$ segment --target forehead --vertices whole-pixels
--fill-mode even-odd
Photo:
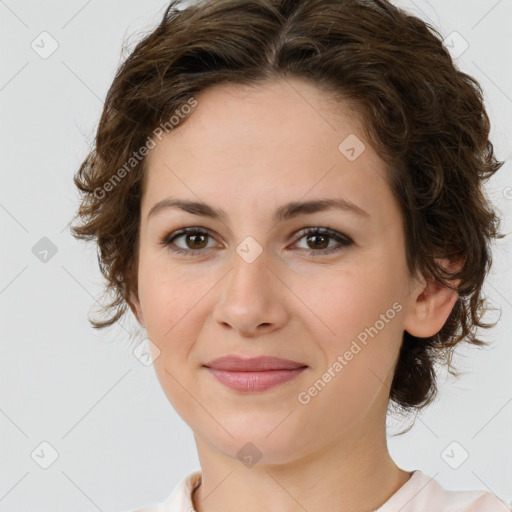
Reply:
[[[238,208],[257,207],[261,209],[267,202],[271,208],[304,197],[346,197],[366,210],[378,214],[376,197],[385,202],[393,200],[386,180],[386,165],[366,141],[362,124],[356,111],[347,103],[342,102],[308,82],[298,79],[286,79],[253,86],[228,84],[212,87],[196,96],[197,105],[186,121],[163,136],[146,158],[146,175],[143,209],[147,212],[153,203],[169,195],[195,200],[215,197]]]

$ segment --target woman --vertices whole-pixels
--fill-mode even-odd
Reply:
[[[275,0],[214,0],[179,9],[178,1],[171,2],[159,26],[139,43],[120,68],[107,96],[94,147],[74,179],[83,196],[74,236],[98,241],[101,268],[116,299],[108,306],[109,319],[91,322],[98,329],[113,324],[130,308],[145,331],[156,374],[169,401],[194,432],[202,470],[184,477],[165,502],[142,510],[175,512],[339,510],[346,512],[506,511],[507,507],[497,496],[485,491],[446,491],[425,473],[400,469],[388,454],[385,419],[390,405],[403,412],[426,407],[436,395],[434,363],[448,359],[459,342],[483,346],[473,331],[481,326],[481,289],[490,264],[490,241],[500,237],[497,217],[483,193],[483,183],[501,167],[488,138],[490,127],[478,82],[455,67],[436,30],[384,0],[365,1]]]

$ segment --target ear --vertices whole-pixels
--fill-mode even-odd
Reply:
[[[448,318],[459,296],[457,292],[432,280],[421,279],[418,285],[411,294],[409,306],[404,322],[404,329],[413,336],[421,338],[433,336],[439,332]],[[451,266],[447,260],[440,260],[449,267]],[[458,287],[460,280],[452,282]]]
[[[129,269],[127,282],[127,286],[129,291],[129,299],[127,302],[132,312],[141,326],[145,329],[144,317],[140,303],[138,295],[138,273],[137,269],[138,263],[138,258],[131,262]]]
[[[134,293],[130,291],[130,299],[128,302],[128,304],[132,312],[135,316],[138,322],[145,328],[144,317],[138,296]]]

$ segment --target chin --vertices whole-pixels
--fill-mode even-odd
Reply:
[[[307,443],[304,435],[294,430],[292,423],[288,424],[288,419],[283,422],[282,413],[277,421],[262,422],[260,417],[260,422],[255,422],[250,418],[241,418],[235,423],[223,422],[223,426],[231,433],[233,438],[218,426],[207,432],[201,432],[197,430],[195,435],[206,439],[208,444],[224,456],[239,460],[249,468],[255,465],[279,465],[291,463],[298,458],[307,455]],[[199,430],[204,430],[204,425]]]

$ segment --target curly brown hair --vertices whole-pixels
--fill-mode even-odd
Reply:
[[[366,138],[389,167],[389,184],[402,210],[408,270],[456,290],[459,296],[441,331],[428,338],[417,338],[405,331],[389,398],[402,412],[426,407],[437,394],[435,362],[448,362],[449,373],[453,349],[461,341],[480,346],[487,343],[476,337],[476,327],[493,327],[481,320],[487,309],[481,288],[491,265],[491,239],[504,237],[498,231],[500,221],[484,193],[483,184],[504,164],[496,159],[489,139],[490,122],[484,106],[483,92],[477,80],[459,70],[443,45],[443,37],[433,26],[383,0],[202,0],[183,9],[179,0],[172,0],[156,30],[144,36],[120,66],[106,97],[93,148],[73,179],[82,196],[77,215],[83,222],[71,228],[75,238],[97,241],[99,266],[114,297],[102,310],[111,316],[104,321],[89,320],[96,329],[112,325],[122,317],[128,306],[135,311],[129,297],[137,295],[138,237],[146,148],[161,124],[199,92],[220,83],[254,84],[277,78],[296,77],[303,78],[355,107],[364,122]],[[462,263],[451,271],[439,263],[441,258]]]

